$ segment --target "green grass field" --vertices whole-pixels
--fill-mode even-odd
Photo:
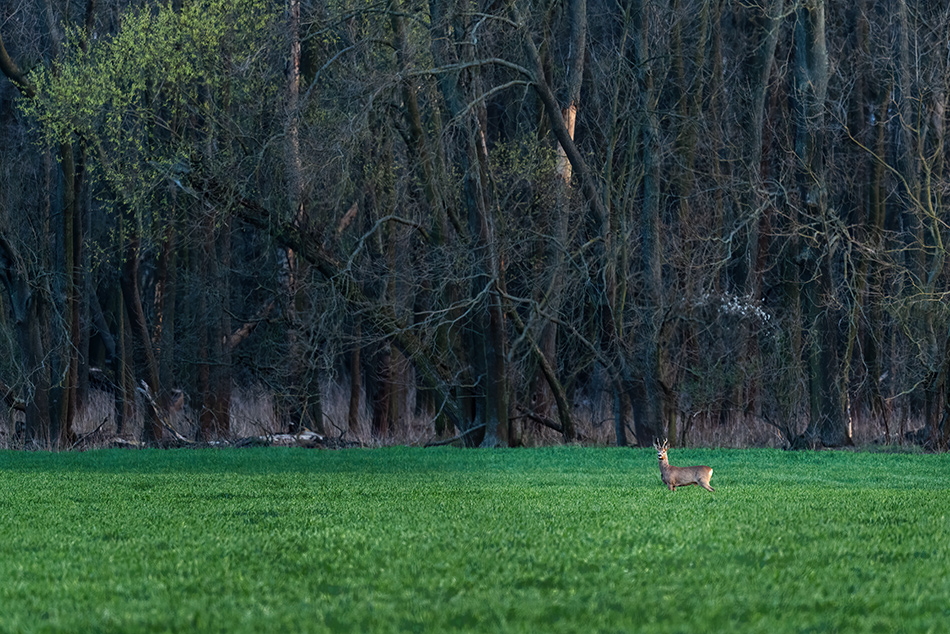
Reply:
[[[0,452],[0,632],[135,632],[139,631],[296,632],[934,632],[950,630],[950,455],[832,453],[796,453],[767,450],[670,450],[671,463],[713,465],[715,494],[692,486],[670,494],[661,484],[654,451],[611,448],[479,450],[393,448],[336,452],[280,449],[140,451],[114,450],[57,454]]]

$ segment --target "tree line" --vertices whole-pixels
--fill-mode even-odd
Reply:
[[[281,428],[332,433],[356,430],[364,407],[374,436],[386,440],[412,415],[426,421],[434,437],[487,446],[531,444],[543,428],[571,443],[605,424],[616,444],[687,443],[695,426],[766,425],[788,446],[841,446],[855,442],[857,428],[946,450],[950,431],[950,324],[945,209],[950,7],[920,0],[629,0],[379,0],[152,0],[4,2],[0,22],[0,154],[0,395],[27,446],[73,446],[77,419],[95,389],[109,394],[120,435],[144,416],[143,441],[159,442],[176,433],[167,414],[186,396],[202,440],[229,437],[233,390],[255,384],[271,395]],[[348,397],[347,419],[329,425],[322,393],[329,384]],[[576,414],[580,403],[599,402],[603,421]]]

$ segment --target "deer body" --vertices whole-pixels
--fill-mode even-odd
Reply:
[[[670,490],[675,492],[676,487],[680,486],[699,485],[709,491],[715,491],[709,484],[713,469],[707,466],[676,467],[669,464],[667,455],[668,441],[664,441],[662,445],[657,442],[653,443],[657,451],[662,481]]]

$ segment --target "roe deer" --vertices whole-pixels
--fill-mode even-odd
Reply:
[[[654,446],[657,450],[662,481],[670,490],[675,492],[676,487],[693,485],[697,484],[709,491],[715,491],[709,484],[713,469],[707,466],[676,467],[669,464],[667,456],[667,451],[669,447],[668,440],[664,440],[661,446],[658,440],[654,442]]]

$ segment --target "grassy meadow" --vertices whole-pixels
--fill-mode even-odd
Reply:
[[[714,494],[692,486],[670,493],[661,485],[654,450],[563,447],[531,450],[386,449],[330,451],[281,449],[140,451],[106,450],[77,453],[0,453],[0,632],[889,632],[946,632],[950,627],[950,455],[753,450],[670,450],[670,463],[712,465]]]

